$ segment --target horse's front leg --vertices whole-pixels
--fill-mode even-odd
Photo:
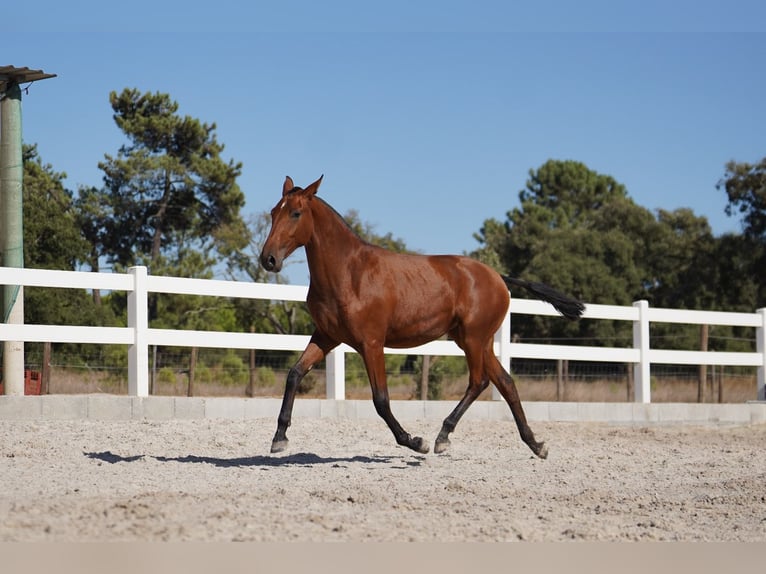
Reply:
[[[361,352],[367,371],[371,386],[373,402],[377,413],[386,423],[392,432],[398,444],[424,454],[429,451],[429,446],[422,437],[413,437],[403,429],[392,413],[386,379],[384,353],[382,347],[366,348]]]
[[[322,360],[329,351],[338,344],[330,342],[323,334],[315,331],[308,345],[297,362],[290,370],[287,377],[285,391],[278,419],[277,430],[272,441],[271,452],[276,453],[285,450],[289,444],[286,434],[287,429],[290,425],[294,401],[299,384],[302,379],[318,362]]]

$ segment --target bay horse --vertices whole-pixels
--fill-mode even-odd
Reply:
[[[344,342],[361,355],[368,375],[375,409],[391,430],[397,443],[420,453],[428,453],[429,447],[422,437],[413,437],[403,429],[391,411],[384,361],[384,347],[403,348],[418,346],[447,334],[465,353],[469,374],[468,388],[455,408],[445,419],[434,444],[434,452],[441,453],[450,446],[449,436],[466,410],[492,381],[509,406],[522,439],[537,457],[546,458],[548,450],[544,442],[537,442],[527,422],[514,381],[493,353],[493,337],[509,310],[509,287],[521,287],[553,305],[563,316],[574,320],[581,316],[585,305],[543,284],[503,276],[484,264],[466,256],[401,254],[373,245],[361,239],[329,204],[317,196],[322,177],[304,189],[296,186],[288,175],[283,185],[282,197],[271,211],[271,228],[260,255],[261,265],[269,272],[280,272],[285,259],[298,248],[304,245],[310,274],[310,284],[306,302],[315,327],[309,343],[294,366],[289,370],[283,399],[271,448],[272,454],[285,450],[288,444],[286,432],[290,425],[295,395],[301,379],[335,347]]]

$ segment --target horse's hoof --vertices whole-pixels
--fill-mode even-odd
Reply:
[[[544,443],[539,443],[539,444],[535,452],[535,453],[538,457],[542,459],[546,459],[548,455],[548,449],[547,445],[543,442]]]
[[[439,454],[444,452],[449,449],[451,444],[449,439],[437,439],[434,446],[434,453]]]
[[[414,437],[409,445],[411,449],[423,454],[429,453],[430,448],[426,441],[421,437]]]
[[[287,449],[289,441],[286,439],[282,440],[273,440],[271,447],[271,453],[278,453],[283,451]]]

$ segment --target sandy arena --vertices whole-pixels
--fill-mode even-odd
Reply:
[[[766,425],[726,426],[618,426],[572,423],[533,423],[533,430],[551,448],[548,460],[537,460],[519,439],[512,422],[463,420],[453,435],[449,453],[421,455],[396,446],[383,421],[295,418],[290,429],[291,449],[279,455],[268,455],[275,420],[173,420],[164,422],[0,421],[0,541],[556,541],[579,540],[637,541],[641,540],[766,542]],[[434,440],[440,425],[433,421],[405,422],[408,431]]]

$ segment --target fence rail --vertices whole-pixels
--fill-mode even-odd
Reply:
[[[123,274],[11,268],[0,267],[0,285],[110,290],[128,292],[128,327],[118,327],[0,324],[0,341],[115,344],[128,346],[128,395],[141,397],[149,395],[149,348],[154,345],[163,346],[253,349],[268,350],[302,350],[308,342],[309,336],[254,333],[227,333],[204,331],[157,329],[148,327],[148,293],[167,293],[255,299],[305,301],[309,287],[299,286],[154,276],[148,275],[146,267],[138,266]],[[628,321],[633,323],[633,347],[601,347],[515,343],[511,341],[511,319],[513,314],[554,316],[558,314],[549,304],[535,300],[513,299],[511,312],[495,335],[495,352],[506,368],[510,368],[511,358],[548,359],[629,363],[634,364],[635,402],[651,403],[650,372],[652,364],[723,365],[757,367],[757,398],[766,401],[766,307],[753,313],[743,313],[649,308],[647,301],[637,301],[631,306],[587,305],[583,318]],[[718,325],[753,327],[756,331],[756,352],[724,352],[651,349],[648,329],[653,322]],[[339,400],[345,399],[345,354],[354,350],[342,344],[327,356],[327,398]],[[439,340],[409,349],[385,349],[386,353],[422,355],[463,355],[454,342]]]

